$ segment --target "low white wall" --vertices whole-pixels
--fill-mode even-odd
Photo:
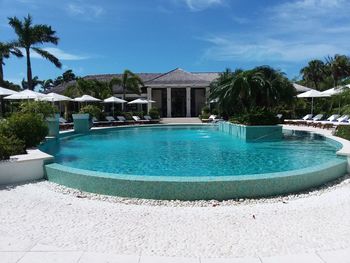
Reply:
[[[51,156],[36,149],[34,150],[27,150],[27,154],[21,155],[11,156],[11,160],[0,161],[0,185],[19,183],[34,180],[42,179],[44,176],[44,161],[54,158]]]

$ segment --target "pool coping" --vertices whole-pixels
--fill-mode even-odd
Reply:
[[[135,198],[159,199],[197,200],[212,199],[223,200],[227,199],[251,197],[251,198],[293,193],[302,191],[312,187],[316,187],[346,174],[348,170],[348,161],[343,159],[336,159],[331,161],[310,167],[306,168],[282,172],[246,175],[218,176],[213,177],[207,176],[149,176],[120,174],[101,172],[70,167],[55,163],[45,165],[45,169],[48,180],[70,187],[93,193],[112,195]],[[321,134],[329,139],[342,145],[342,148],[336,153],[343,156],[350,154],[350,143],[335,136]],[[125,129],[139,127],[183,126],[183,124],[157,124],[153,125],[144,125],[113,127],[94,129],[96,131],[115,129]],[[60,137],[74,136],[75,132],[66,132]],[[213,126],[206,124],[189,124],[185,126]],[[307,132],[319,134],[321,133],[313,132],[305,130]]]

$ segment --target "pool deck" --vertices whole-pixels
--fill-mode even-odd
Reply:
[[[350,179],[348,178],[338,185],[298,197],[269,199],[236,204],[222,204],[205,207],[196,206],[183,207],[151,206],[146,203],[140,205],[112,202],[103,199],[90,199],[81,194],[62,193],[55,190],[53,184],[46,182],[39,182],[0,189],[0,262],[38,263],[45,262],[81,262],[156,263],[258,263],[302,262],[315,263],[350,263]],[[331,131],[307,127],[285,126],[295,130],[305,130],[331,136]],[[342,150],[345,154],[350,152],[349,141]]]

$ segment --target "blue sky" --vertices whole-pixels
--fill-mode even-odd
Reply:
[[[240,0],[99,0],[0,0],[0,42],[15,39],[15,35],[9,26],[7,17],[14,16],[22,18],[29,13],[33,16],[34,22],[49,24],[57,31],[60,41],[58,46],[46,45],[46,48],[59,57],[64,67],[60,70],[41,58],[32,56],[33,74],[42,79],[54,78],[70,68],[79,76],[91,74],[114,73],[120,72],[127,68],[135,72],[165,72],[179,67],[189,71],[223,71],[226,67],[247,69],[260,65],[270,65],[287,73],[290,78],[297,77],[300,69],[311,59],[317,58],[322,59],[328,55],[333,55],[337,53],[349,55],[350,47],[350,0],[297,0],[293,1],[281,0],[252,0],[246,1]],[[4,67],[5,79],[18,83],[26,74],[25,59],[10,58]]]

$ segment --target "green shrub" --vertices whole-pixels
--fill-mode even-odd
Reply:
[[[25,113],[39,114],[43,116],[44,118],[49,117],[56,113],[58,113],[58,110],[55,106],[48,102],[40,101],[28,101],[30,102],[25,102],[21,103],[20,108],[20,112]]]
[[[21,112],[13,114],[8,118],[6,122],[0,125],[0,134],[5,135],[3,136],[10,137],[14,136],[16,137],[24,142],[25,148],[37,146],[42,140],[44,140],[48,133],[48,128],[46,123],[41,116],[37,114],[27,113],[19,113]]]
[[[343,138],[347,140],[350,140],[350,127],[348,126],[343,125],[339,125],[336,130],[335,133],[336,136]]]
[[[202,109],[202,114],[209,114],[210,112],[210,108],[208,106],[204,106]]]
[[[94,117],[100,120],[104,119],[104,116],[101,110],[98,106],[92,105],[87,105],[81,108],[79,113],[86,114],[86,113],[90,114],[91,117]]]
[[[230,122],[246,125],[275,125],[279,123],[279,119],[277,118],[275,113],[264,109],[254,109],[256,110],[246,113],[230,118]]]
[[[133,116],[138,116],[142,118],[145,114],[142,110],[141,112],[132,112]]]
[[[210,112],[214,115],[219,115],[219,113],[218,109],[215,108]]]
[[[25,148],[24,142],[13,136],[8,137],[0,134],[0,160],[5,160],[9,159],[11,155],[24,154],[22,153],[25,153],[24,147]]]
[[[159,109],[157,108],[151,108],[149,111],[149,116],[153,119],[159,119],[160,117]]]

